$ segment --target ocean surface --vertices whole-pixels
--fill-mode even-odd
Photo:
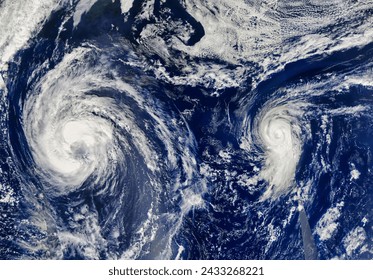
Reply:
[[[369,0],[116,0],[0,0],[0,259],[300,259],[373,259],[373,2]]]

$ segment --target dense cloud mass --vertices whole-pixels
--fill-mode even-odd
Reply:
[[[373,38],[372,19],[373,5],[371,1],[206,0],[5,0],[0,2],[0,202],[0,259],[7,259],[369,259],[373,258],[372,188]]]

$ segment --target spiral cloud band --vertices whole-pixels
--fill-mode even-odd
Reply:
[[[373,259],[372,231],[373,151],[373,80],[372,1],[329,1],[136,0],[0,0],[0,216],[0,259],[319,259]]]
[[[142,247],[156,241],[164,244],[164,249],[159,252],[148,252],[152,255],[165,258],[172,253],[170,241],[177,228],[178,220],[193,207],[201,206],[200,183],[195,183],[192,188],[182,190],[183,186],[190,183],[194,180],[195,161],[191,158],[194,143],[192,137],[185,137],[189,133],[186,126],[182,132],[180,126],[175,126],[175,122],[183,123],[175,117],[170,120],[165,119],[161,106],[150,100],[146,100],[135,88],[121,78],[117,70],[110,68],[110,59],[89,45],[75,49],[66,55],[60,63],[37,82],[24,103],[22,118],[26,138],[31,150],[37,174],[43,182],[44,191],[51,197],[68,197],[74,194],[88,191],[103,196],[119,195],[121,199],[115,202],[120,209],[124,199],[130,202],[138,196],[147,195],[138,211],[140,216],[145,215],[143,221],[138,221],[138,231],[144,233],[134,235],[133,245],[120,254],[124,258],[133,258],[142,251]],[[179,216],[167,216],[169,222],[173,221],[175,227],[167,234],[158,235],[158,230],[165,232],[158,224],[158,220],[164,218],[156,212],[159,203],[171,205],[167,207],[180,207]],[[60,238],[65,251],[76,242],[65,236]],[[123,234],[130,234],[122,229],[113,234],[119,238]],[[85,257],[94,258],[95,253],[82,251]],[[170,195],[169,201],[162,201],[164,191]],[[173,201],[181,199],[180,205],[173,205]],[[147,231],[152,232],[150,236],[143,236]],[[102,231],[95,232],[102,238]],[[152,138],[146,136],[151,131]],[[142,120],[137,119],[140,113]]]
[[[303,115],[299,104],[288,104],[270,108],[265,108],[257,119],[257,133],[260,139],[265,152],[265,166],[261,173],[261,177],[269,182],[270,186],[263,195],[263,199],[271,198],[276,199],[288,189],[292,185],[294,178],[296,169],[302,150],[302,133],[299,119]]]
[[[115,129],[112,124],[114,120],[120,128],[127,129],[134,127],[134,117],[130,109],[122,119],[119,106],[115,104],[113,99],[96,96],[93,92],[99,88],[110,89],[134,94],[135,90],[125,83],[118,82],[114,84],[112,80],[106,79],[103,71],[89,69],[83,60],[87,57],[88,49],[81,48],[66,56],[57,68],[50,72],[35,88],[36,94],[32,95],[26,102],[23,118],[26,136],[31,147],[35,159],[43,177],[57,188],[56,193],[68,191],[65,186],[73,186],[78,187],[91,175],[95,174],[97,178],[105,177],[114,163],[123,158],[123,154],[118,145],[118,139],[114,139]],[[135,139],[136,145],[140,145],[144,142],[144,137],[137,127],[138,132],[131,134]],[[151,151],[144,146],[140,150],[149,161],[149,165],[153,165]]]

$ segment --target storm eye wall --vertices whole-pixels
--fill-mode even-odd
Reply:
[[[45,0],[31,1],[5,0],[0,3],[0,128],[0,209],[2,217],[0,229],[0,259],[300,259],[309,258],[370,259],[372,255],[371,151],[372,147],[372,41],[370,1],[261,1],[200,0],[66,1]]]

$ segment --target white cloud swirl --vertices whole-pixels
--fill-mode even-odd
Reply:
[[[131,79],[125,77],[122,72],[127,70],[111,67],[109,54],[87,44],[65,55],[62,61],[33,84],[24,101],[22,115],[22,122],[26,139],[32,155],[36,172],[46,194],[50,197],[58,197],[76,191],[90,190],[94,193],[108,195],[120,194],[116,206],[119,210],[128,196],[136,200],[138,195],[145,202],[138,210],[145,218],[135,222],[136,231],[131,238],[128,248],[110,257],[137,258],[143,253],[143,247],[150,243],[163,244],[162,250],[148,251],[149,258],[170,258],[172,254],[171,240],[177,232],[185,213],[203,204],[201,196],[203,185],[196,182],[197,164],[193,156],[194,138],[183,121],[164,108],[164,104],[152,98],[147,98],[147,89],[140,93],[142,82],[137,80],[134,86],[130,85],[135,74],[131,71]],[[165,218],[158,212],[164,204],[170,207],[181,207],[178,215],[165,214],[175,227],[166,231],[158,221]],[[64,242],[72,242],[61,238],[62,248],[69,248]],[[40,77],[43,67],[34,70]],[[169,200],[162,200],[166,193]],[[97,238],[102,238],[99,230]],[[150,81],[148,86],[153,86]]]
[[[39,172],[45,180],[56,188],[56,193],[65,193],[80,186],[93,172],[97,178],[104,177],[110,169],[110,163],[118,161],[122,156],[114,137],[114,128],[110,120],[119,115],[120,107],[112,99],[85,93],[100,88],[112,88],[109,79],[105,79],[104,74],[98,70],[92,71],[85,68],[84,55],[88,50],[81,48],[66,56],[57,68],[50,71],[37,85],[34,92],[26,101],[23,114],[23,121],[26,136]],[[116,81],[116,89],[125,92],[134,91],[130,86],[122,82]],[[128,123],[132,116],[130,111],[127,116],[118,120],[118,126],[130,127]],[[143,153],[149,153],[148,149],[144,146]],[[82,77],[80,71],[86,72]],[[140,133],[137,137],[144,137]]]
[[[265,179],[270,185],[263,195],[261,199],[274,199],[283,194],[291,187],[295,175],[296,169],[302,150],[302,135],[301,122],[300,118],[303,112],[301,108],[300,104],[290,104],[292,103],[278,106],[265,108],[261,113],[256,120],[257,135],[258,135],[265,153],[264,158],[264,167],[260,173],[261,178]]]
[[[267,187],[260,199],[261,201],[270,200],[275,200],[281,196],[289,192],[295,184],[294,181],[299,160],[303,151],[303,146],[309,134],[309,126],[306,120],[306,108],[310,105],[300,100],[295,100],[291,101],[280,97],[277,101],[269,100],[260,109],[255,116],[247,115],[247,110],[251,107],[243,106],[242,113],[244,115],[240,147],[247,152],[247,156],[252,160],[261,162],[261,168],[255,165],[252,181],[265,180]],[[252,105],[250,100],[248,106]]]

